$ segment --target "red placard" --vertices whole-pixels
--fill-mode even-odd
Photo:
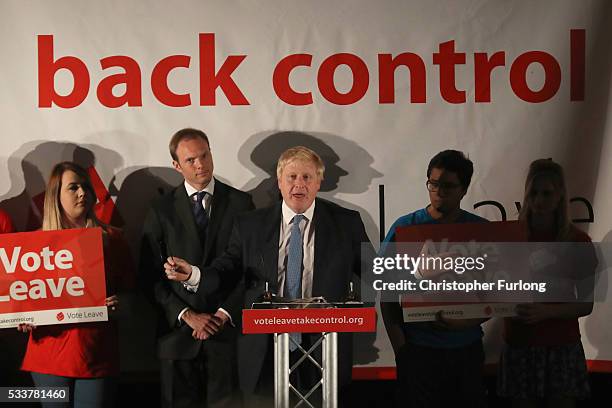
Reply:
[[[396,231],[396,242],[424,242],[429,240],[436,243],[443,242],[527,242],[527,229],[525,223],[518,221],[501,221],[503,222],[447,224],[427,224],[398,227]],[[430,321],[435,320],[437,311],[442,311],[442,315],[448,318],[462,318],[503,317],[516,315],[515,304],[509,303],[473,302],[468,300],[470,296],[466,296],[466,302],[435,302],[425,301],[421,302],[414,296],[410,299],[402,297],[403,316],[405,322]]]
[[[375,308],[327,308],[305,309],[243,309],[243,333],[248,334],[298,332],[308,333],[325,332],[376,332],[376,313]]]
[[[104,302],[106,295],[104,263],[102,244],[102,232],[100,228],[88,228],[8,234],[0,235],[0,327],[14,327],[23,322],[39,325],[88,321],[107,320],[107,312]]]

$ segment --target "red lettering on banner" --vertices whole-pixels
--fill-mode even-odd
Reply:
[[[152,91],[157,100],[165,105],[173,107],[183,107],[191,105],[191,99],[189,94],[177,94],[170,90],[168,83],[168,74],[174,69],[180,67],[185,68],[189,68],[190,62],[190,57],[185,55],[174,55],[162,59],[154,68],[151,75],[151,83]]]
[[[38,35],[38,57],[39,107],[75,108],[89,96],[90,74],[84,61],[74,56],[64,56],[54,60],[54,39],[52,35]],[[350,105],[362,100],[369,88],[369,68],[361,57],[350,53],[336,53],[324,59],[317,72],[317,84],[319,92],[328,102],[338,105]],[[561,85],[562,67],[552,54],[542,51],[529,51],[520,55],[512,62],[509,72],[510,87],[517,97],[526,102],[537,103],[548,101],[556,95]],[[232,76],[248,55],[227,55],[217,70],[216,61],[215,33],[200,33],[198,38],[199,52],[199,106],[215,106],[216,92],[219,87],[231,105],[251,105]],[[97,97],[102,106],[115,108],[126,105],[132,107],[142,106],[142,90],[141,67],[132,57],[116,55],[102,58],[100,64],[103,70],[113,67],[123,68],[125,72],[104,77],[97,87]],[[427,70],[422,58],[415,53],[403,52],[394,57],[390,54],[378,54],[379,104],[395,104],[395,73],[400,66],[409,69],[411,103],[426,103]],[[278,98],[289,105],[298,106],[311,105],[313,101],[312,89],[298,91],[291,85],[290,76],[297,67],[311,68],[313,55],[308,53],[287,55],[277,63],[272,73],[272,85]],[[433,64],[438,65],[440,95],[444,101],[454,104],[466,103],[466,91],[457,89],[456,78],[457,66],[466,64],[466,52],[455,52],[455,40],[439,43],[438,52],[433,52]],[[173,107],[185,107],[192,105],[191,92],[180,94],[171,90],[168,81],[169,74],[176,68],[190,69],[191,55],[171,55],[160,60],[152,69],[150,83],[153,95],[163,105]],[[570,101],[583,101],[585,96],[586,33],[585,29],[571,29],[570,34],[570,64],[567,69],[570,83]],[[491,55],[481,52],[474,53],[474,102],[479,103],[491,103],[491,76],[496,67],[506,67],[506,51],[497,51]],[[72,90],[66,95],[57,94],[55,87],[55,74],[62,69],[69,71],[74,80]],[[341,65],[346,65],[352,74],[352,85],[347,92],[339,92],[334,76]],[[544,84],[538,91],[529,87],[528,80],[533,64],[539,64],[544,71]],[[113,95],[113,88],[125,83],[125,92],[119,96]]]
[[[112,67],[120,67],[124,69],[125,73],[116,74],[105,77],[99,84],[97,88],[97,96],[101,104],[110,108],[116,108],[126,104],[129,106],[142,106],[141,77],[141,72],[138,63],[132,58],[125,56],[110,56],[99,61],[103,70]],[[123,95],[119,96],[115,96],[112,91],[114,87],[123,83],[126,89]]]
[[[403,53],[393,57],[389,54],[378,54],[379,70],[379,103],[384,104],[391,103],[395,103],[395,71],[400,66],[404,66],[409,69],[410,77],[410,101],[413,103],[426,103],[426,69],[423,60],[417,55],[413,53]]]
[[[369,74],[367,66],[363,60],[354,54],[344,53],[339,53],[331,56],[324,60],[319,69],[317,79],[320,92],[323,97],[330,102],[339,105],[347,105],[355,103],[362,99],[368,89],[369,83]],[[346,65],[350,68],[353,78],[353,83],[351,89],[345,93],[338,92],[334,82],[334,75],[337,68],[341,65]]]
[[[454,49],[454,40],[439,44],[439,52],[433,54],[433,62],[435,65],[439,65],[440,75],[440,92],[443,99],[450,103],[458,104],[466,102],[466,92],[457,90],[456,88],[455,75],[455,65],[460,64],[465,64],[466,60],[466,53],[456,53]]]
[[[71,56],[65,56],[54,61],[53,42],[53,35],[38,35],[38,63],[39,107],[51,107],[53,103],[58,106],[64,108],[73,108],[79,105],[84,101],[88,94],[90,85],[90,77],[85,63],[78,58]],[[61,69],[65,69],[71,72],[74,82],[73,89],[68,95],[59,95],[55,89],[55,73]]]
[[[538,103],[546,101],[552,98],[559,89],[561,81],[561,69],[559,64],[553,56],[543,51],[531,51],[522,54],[516,58],[511,67],[510,74],[510,83],[514,92],[518,97],[527,102]],[[545,79],[542,88],[538,91],[534,91],[530,89],[527,83],[527,71],[530,65],[538,62],[543,67]]]
[[[18,263],[25,272],[32,272],[38,270],[41,265],[41,259],[45,270],[55,270],[56,265],[60,269],[67,269],[72,268],[72,263],[73,257],[71,252],[67,250],[58,250],[54,257],[54,252],[50,250],[48,246],[43,248],[40,253],[32,252],[26,252],[21,256],[21,246],[14,246],[10,260],[7,253],[4,248],[0,248],[0,261],[6,273],[14,273]]]
[[[495,67],[505,66],[505,52],[502,51],[494,53],[490,58],[487,53],[474,53],[475,75],[475,102],[491,102],[491,73]]]
[[[276,66],[273,73],[273,85],[276,95],[283,101],[288,104],[297,106],[304,105],[308,105],[313,103],[312,92],[298,92],[294,90],[290,83],[289,78],[292,71],[299,66],[311,67],[312,55],[308,54],[292,54],[282,59]]]
[[[585,51],[586,33],[584,29],[575,29],[570,31],[570,101],[583,101],[585,93],[585,64],[586,58]]]
[[[63,277],[57,279],[57,283],[54,279],[48,278],[43,280],[39,279],[34,279],[28,282],[20,281],[13,281],[9,287],[9,295],[0,295],[0,302],[8,302],[12,300],[21,301],[45,299],[48,298],[47,287],[53,298],[61,298],[64,293],[74,297],[84,296],[84,282],[82,278],[77,276],[67,278]]]
[[[234,71],[246,57],[246,55],[229,55],[215,74],[215,35],[211,33],[199,34],[200,64],[200,106],[214,106],[216,102],[216,90],[219,86],[226,96],[231,105],[249,105],[248,101],[234,81],[231,76]]]

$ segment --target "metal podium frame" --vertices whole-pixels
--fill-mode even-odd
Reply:
[[[252,308],[243,310],[242,321],[243,334],[273,334],[274,350],[274,408],[298,407],[305,408],[311,407],[338,408],[338,333],[376,332],[376,311],[374,307],[364,307],[363,303],[355,301],[329,303],[324,301],[302,301],[285,302],[272,301],[253,303]],[[302,363],[313,363],[322,375],[310,390],[300,390],[290,383],[292,373],[299,368]],[[321,334],[307,350],[291,333],[310,333],[314,337]],[[296,354],[299,349],[299,358],[290,366],[290,353]],[[312,322],[298,322],[302,319],[312,319]],[[307,399],[316,396],[317,400],[312,402]],[[320,353],[321,361],[316,359]],[[341,324],[334,320],[341,319]]]
[[[338,332],[323,332],[321,337],[307,350],[293,341],[288,333],[274,333],[274,404],[275,408],[289,408],[290,392],[292,390],[299,400],[295,406],[315,407],[308,400],[309,396],[317,390],[317,388],[322,387],[322,408],[337,408],[337,344]],[[303,396],[290,382],[290,374],[308,359],[321,370],[321,379]],[[289,342],[294,342],[296,350],[300,350],[303,354],[293,366],[289,367]],[[312,354],[319,346],[322,347],[322,364],[318,363]]]

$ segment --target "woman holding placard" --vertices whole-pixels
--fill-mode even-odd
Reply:
[[[70,402],[65,406],[74,406],[101,407],[112,406],[119,372],[119,356],[117,327],[113,321],[103,322],[80,323],[34,327],[30,325],[21,324],[18,330],[31,332],[25,356],[22,365],[22,369],[31,372],[36,387],[68,387],[70,392]],[[129,274],[123,272],[130,254],[119,231],[100,222],[94,214],[96,198],[92,184],[86,170],[72,162],[63,162],[56,165],[51,172],[45,195],[42,230],[50,230],[101,227],[103,231],[104,257],[107,294],[112,294],[104,300],[111,314],[115,312],[119,302],[116,292],[127,287]]]
[[[530,303],[517,306],[518,317],[505,319],[505,336],[506,346],[502,354],[498,379],[498,392],[500,396],[511,398],[513,407],[574,407],[576,399],[587,398],[590,392],[585,356],[580,337],[578,318],[590,314],[593,307],[592,301],[569,301],[569,295],[567,303]],[[562,167],[551,160],[541,159],[531,163],[526,182],[524,200],[518,218],[528,224],[529,242],[590,242],[588,235],[573,226],[569,218],[567,191]],[[579,282],[580,274],[589,273],[593,269],[585,264],[570,273],[575,277],[570,281]],[[578,299],[588,299],[590,294],[580,293],[585,290],[573,282],[571,292],[573,297],[575,287]]]

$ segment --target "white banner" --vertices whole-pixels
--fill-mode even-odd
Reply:
[[[148,201],[181,180],[171,167],[167,146],[170,136],[178,129],[190,126],[202,129],[210,136],[216,175],[236,187],[253,193],[259,207],[275,199],[275,160],[285,147],[302,143],[319,151],[328,165],[321,196],[360,211],[372,242],[399,216],[427,205],[425,183],[427,162],[436,153],[449,147],[466,152],[475,163],[475,174],[462,206],[492,220],[516,219],[528,165],[533,159],[550,157],[564,165],[568,179],[572,217],[597,241],[612,241],[612,187],[610,78],[612,59],[612,5],[606,0],[496,1],[369,1],[365,0],[309,1],[108,1],[102,2],[1,0],[0,5],[0,135],[0,207],[9,213],[20,230],[34,228],[40,215],[38,206],[50,168],[60,160],[74,160],[95,168],[101,183],[109,192],[135,250]],[[132,321],[123,332],[143,340],[126,343],[127,369],[153,368],[154,330],[149,308],[134,300]],[[612,304],[596,304],[593,314],[582,321],[583,342],[589,359],[612,360],[612,328],[608,319]],[[378,336],[359,352],[358,364],[389,366],[395,361],[381,323]],[[499,321],[488,322],[489,361],[495,361],[500,339]]]

